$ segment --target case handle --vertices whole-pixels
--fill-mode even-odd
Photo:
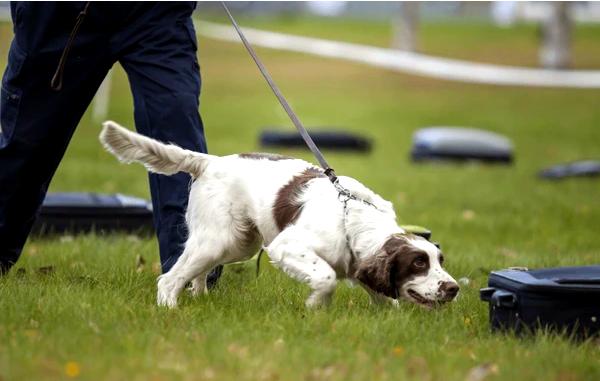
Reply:
[[[499,290],[493,287],[489,287],[480,289],[480,299],[483,301],[489,302],[493,305],[498,307],[502,307],[513,308],[517,305],[517,299],[516,295],[510,292],[503,290]]]
[[[486,287],[488,288],[484,288],[480,289],[480,298],[481,300],[486,302],[490,302],[492,296],[496,290],[495,288],[491,287]]]

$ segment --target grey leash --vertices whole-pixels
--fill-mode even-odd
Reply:
[[[302,124],[275,83],[263,64],[248,41],[229,10],[226,4],[222,1],[221,3],[228,16],[228,17],[239,36],[243,44],[280,103],[290,118],[306,144],[318,161],[324,172],[333,184],[338,194],[338,199],[343,203],[344,223],[344,227],[347,246],[353,258],[355,257],[349,243],[349,238],[346,229],[346,221],[348,213],[347,203],[351,200],[361,202],[374,208],[378,209],[375,205],[354,195],[340,184],[334,170],[330,167],[322,154],[310,136],[306,129]],[[259,276],[260,261],[265,248],[262,248],[258,255],[256,271],[256,276]]]
[[[225,2],[221,2],[232,24],[236,30],[248,52],[258,67],[261,73],[269,85],[271,89],[290,118],[303,139],[316,158],[326,174],[332,183],[336,182],[337,178],[333,169],[328,164],[324,157],[295,113],[292,109],[263,64],[248,41],[230,12]]]

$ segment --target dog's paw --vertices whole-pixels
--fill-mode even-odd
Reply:
[[[308,309],[315,310],[323,307],[323,304],[310,299],[307,299],[305,303],[305,305]]]
[[[326,307],[330,304],[331,300],[331,295],[324,295],[320,293],[313,292],[307,299],[305,303],[306,307],[310,309],[316,309]]]
[[[167,295],[162,294],[160,291],[157,294],[157,305],[160,307],[174,308],[177,307],[177,299],[174,297]]]
[[[171,304],[173,304],[170,300],[169,296],[167,295],[159,289],[157,292],[157,305],[160,307],[171,307]]]
[[[169,287],[168,280],[164,275],[160,275],[158,279],[157,292],[157,306],[164,307],[173,308],[177,306],[177,295],[173,292],[172,287]]]

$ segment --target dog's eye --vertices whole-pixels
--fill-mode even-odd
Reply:
[[[443,265],[445,259],[443,255],[441,254],[440,253],[439,260],[440,265]]]
[[[425,259],[423,258],[417,258],[413,263],[413,265],[417,268],[425,268],[427,265],[427,263]]]

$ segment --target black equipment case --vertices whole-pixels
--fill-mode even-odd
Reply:
[[[373,146],[370,139],[353,133],[333,130],[317,130],[311,129],[310,136],[319,147],[323,149],[350,151],[369,152]],[[260,143],[262,147],[284,147],[306,149],[306,144],[300,134],[296,132],[286,132],[275,130],[264,130],[260,136]]]
[[[495,271],[490,274],[488,287],[480,290],[480,299],[489,303],[490,324],[493,330],[513,330],[517,333],[529,332],[535,329],[542,328],[566,332],[580,338],[600,333],[600,265],[594,266],[553,268],[527,271],[514,269]]]
[[[100,232],[110,232],[119,231],[151,234],[154,230],[153,225],[152,204],[146,200],[120,194],[102,194],[78,192],[48,193],[43,203],[38,217],[31,232],[37,234],[46,234],[77,233],[93,231]]]

